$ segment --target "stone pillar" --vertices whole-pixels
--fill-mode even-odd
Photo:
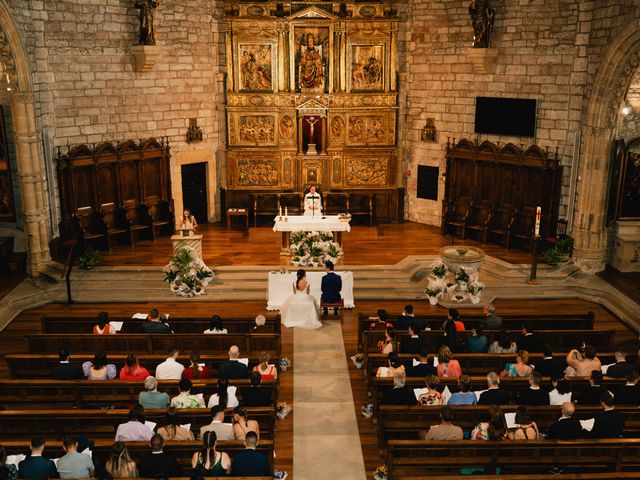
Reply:
[[[608,128],[590,128],[585,130],[583,155],[579,172],[579,179],[573,227],[571,233],[575,241],[573,258],[576,264],[586,273],[593,273],[603,270],[606,264],[607,248],[607,233],[605,227],[607,185],[610,148],[612,137],[612,131]]]
[[[47,223],[48,206],[46,200],[43,172],[39,154],[34,109],[34,101],[32,92],[14,92],[10,98],[10,102],[17,161],[17,174],[20,186],[30,252],[29,268],[32,276],[37,276],[40,271],[44,270],[50,259],[48,244]]]

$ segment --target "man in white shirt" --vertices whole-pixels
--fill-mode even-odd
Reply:
[[[225,411],[224,406],[217,405],[212,408],[211,412],[213,419],[211,423],[200,428],[200,438],[202,438],[207,431],[215,431],[218,440],[234,440],[233,425],[228,423],[224,423]]]
[[[179,350],[174,347],[169,349],[167,359],[156,367],[156,378],[159,380],[180,380],[185,367],[176,361],[179,355]]]

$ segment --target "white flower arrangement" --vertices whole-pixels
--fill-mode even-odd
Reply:
[[[339,257],[343,256],[343,252],[339,244],[333,240],[333,235],[329,232],[293,232],[291,235],[291,242],[290,249],[292,257],[292,263],[297,266],[311,266],[316,267],[322,265],[327,261],[331,261],[335,263]]]
[[[213,271],[207,267],[205,263],[196,254],[194,249],[188,246],[184,246],[177,249],[172,258],[170,263],[163,268],[165,276],[164,281],[169,284],[169,287],[172,293],[185,297],[199,296],[203,294],[206,287],[214,276]]]

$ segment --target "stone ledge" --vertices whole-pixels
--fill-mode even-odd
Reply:
[[[475,48],[468,48],[467,53],[472,65],[474,73],[483,74],[493,74],[495,61],[498,55],[498,48]]]
[[[131,50],[136,63],[136,71],[140,72],[144,72],[152,70],[161,51],[160,47],[156,45],[134,45]]]

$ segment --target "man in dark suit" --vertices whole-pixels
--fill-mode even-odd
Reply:
[[[545,344],[543,348],[543,359],[535,363],[535,371],[544,377],[558,378],[563,377],[565,365],[559,360],[553,358],[553,353],[551,347]]]
[[[400,345],[400,353],[418,354],[421,350],[424,345],[424,343],[418,334],[414,330],[414,326],[410,324],[408,327],[409,338],[402,341]]]
[[[541,376],[539,372],[533,371],[529,377],[530,388],[519,393],[518,402],[521,405],[535,406],[538,405],[549,405],[550,401],[548,392],[540,388]]]
[[[492,330],[501,330],[503,322],[502,317],[495,314],[496,310],[494,304],[485,304],[483,309],[485,316],[481,322],[483,329]]]
[[[603,393],[608,392],[605,388],[601,386],[602,378],[602,373],[598,370],[592,370],[590,380],[590,386],[583,390],[577,400],[578,405],[598,405],[601,401],[601,397]]]
[[[544,340],[539,334],[535,333],[531,325],[527,322],[524,322],[522,329],[522,335],[517,342],[518,348],[521,350],[525,350],[531,353],[542,353],[544,346]]]
[[[341,297],[340,293],[342,288],[342,281],[341,277],[333,272],[334,268],[334,264],[330,261],[325,261],[325,269],[326,275],[323,276],[321,282],[321,301],[329,303],[335,303],[340,301]],[[324,307],[323,315],[328,315],[328,309]],[[334,308],[334,315],[338,315],[338,308]]]
[[[249,372],[247,366],[238,361],[239,355],[240,354],[239,349],[236,345],[232,345],[228,352],[229,360],[222,363],[218,368],[218,374],[220,378],[227,379],[234,379],[249,378]]]
[[[143,322],[142,326],[144,333],[151,334],[168,334],[173,333],[169,325],[161,320],[159,312],[157,309],[152,309],[148,315],[147,319]]]
[[[430,374],[437,375],[437,370],[428,360],[428,348],[423,345],[418,355],[419,359],[419,363],[415,365],[413,364],[413,360],[411,360],[407,367],[408,376],[413,377],[425,377]]]
[[[245,437],[245,450],[233,456],[231,476],[240,477],[263,476],[271,477],[272,475],[267,457],[263,453],[256,452],[256,448],[258,441],[257,434],[252,431],[248,431]]]
[[[31,454],[18,464],[18,478],[31,479],[36,479],[59,478],[59,474],[53,461],[42,456],[45,446],[45,439],[41,436],[36,436],[31,441]]]
[[[399,330],[407,330],[409,326],[414,322],[415,317],[414,313],[414,309],[412,305],[406,305],[403,312],[395,323],[395,328]]]
[[[478,401],[478,405],[506,405],[510,403],[511,399],[510,393],[499,388],[500,380],[499,375],[495,372],[490,372],[487,376],[487,380],[488,390],[482,393]]]
[[[601,397],[601,404],[604,411],[596,415],[594,425],[591,431],[591,437],[596,438],[622,438],[625,425],[625,421],[624,417],[620,412],[615,410],[614,405],[613,398],[610,393],[605,391]]]
[[[272,389],[269,387],[261,387],[262,381],[262,377],[260,373],[255,371],[250,374],[250,387],[241,387],[240,391],[242,398],[242,406],[268,406],[272,405]]]
[[[551,425],[546,438],[551,439],[566,440],[570,440],[582,438],[585,434],[579,421],[573,417],[575,410],[575,406],[570,402],[565,402],[562,406],[562,417]]]
[[[638,375],[637,371],[633,370],[627,374],[627,381],[625,385],[619,387],[615,392],[614,399],[615,405],[640,405],[640,386],[638,386]]]
[[[151,452],[147,452],[138,463],[139,476],[147,478],[158,478],[177,477],[181,476],[182,472],[180,464],[175,457],[167,453],[163,452],[164,441],[162,435],[156,434],[150,439]]]
[[[405,375],[401,373],[396,373],[394,376],[394,388],[390,390],[385,390],[383,394],[382,404],[391,405],[416,405],[416,398],[413,390],[405,385]]]
[[[59,358],[60,362],[51,369],[50,373],[52,378],[58,380],[74,380],[83,378],[83,372],[79,366],[70,364],[70,352],[62,348],[59,353]]]
[[[617,350],[614,354],[616,362],[607,368],[606,376],[610,377],[619,378],[626,378],[627,374],[631,371],[635,369],[634,365],[626,361],[626,357],[624,353]]]

